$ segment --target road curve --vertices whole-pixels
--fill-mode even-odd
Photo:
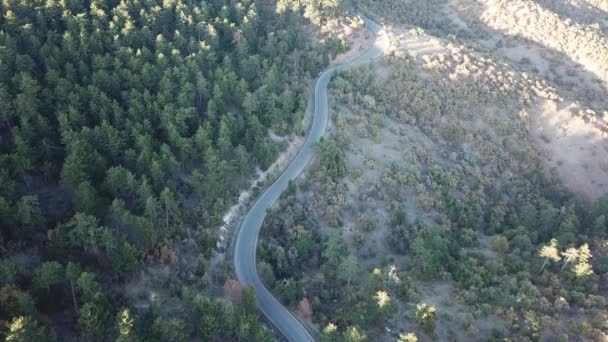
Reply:
[[[303,170],[312,157],[314,144],[319,141],[325,132],[328,122],[328,97],[327,90],[329,81],[335,72],[349,69],[370,62],[383,56],[390,46],[390,40],[385,31],[377,24],[365,16],[362,16],[368,29],[375,34],[376,38],[374,45],[366,53],[351,61],[342,65],[330,68],[321,74],[316,83],[314,96],[315,100],[313,121],[303,146],[296,157],[280,176],[257,200],[247,213],[240,225],[236,238],[234,257],[234,263],[237,277],[244,286],[253,286],[256,292],[259,307],[266,317],[282,334],[286,339],[293,342],[308,341],[314,341],[314,339],[304,326],[265,288],[257,272],[256,265],[256,250],[259,232],[267,211],[276,201],[287,187],[290,180],[295,179]]]

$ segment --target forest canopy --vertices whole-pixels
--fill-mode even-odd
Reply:
[[[201,1],[179,0],[93,0],[89,1],[5,0],[0,3],[0,217],[0,321],[12,322],[5,333],[9,340],[49,340],[57,333],[97,340],[110,331],[117,336],[137,329],[140,318],[134,318],[120,285],[147,260],[160,256],[173,261],[172,243],[194,226],[212,231],[199,238],[198,246],[206,256],[215,247],[213,231],[227,207],[249,181],[256,167],[267,169],[280,149],[268,136],[268,129],[283,135],[299,132],[309,98],[308,82],[324,65],[329,51],[322,45],[312,47],[302,29],[309,19],[316,24],[339,9],[339,1],[291,1],[223,0]],[[212,334],[228,339],[268,339],[252,311],[223,311],[206,299],[195,299],[182,297],[195,313],[178,318],[164,318],[162,310],[150,309],[142,319],[154,326],[151,337],[166,340],[181,340],[185,336]],[[197,319],[219,319],[200,314],[203,305],[228,316],[225,331],[200,331]],[[234,336],[239,318],[251,326]],[[52,330],[61,320],[62,332]]]

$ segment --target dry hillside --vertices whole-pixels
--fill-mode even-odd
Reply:
[[[608,15],[597,1],[520,0],[510,1],[479,0],[379,1],[358,1],[361,8],[383,22],[393,41],[392,53],[379,65],[341,74],[332,81],[330,133],[318,148],[318,158],[305,177],[298,180],[282,198],[265,223],[264,236],[258,252],[260,271],[266,283],[306,321],[317,327],[322,340],[361,339],[386,341],[445,340],[503,341],[607,340],[608,274],[608,163],[608,95],[604,73],[608,70],[607,33]]]

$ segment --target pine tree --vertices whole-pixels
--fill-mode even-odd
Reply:
[[[339,272],[340,278],[347,282],[347,295],[350,295],[350,288],[351,282],[356,276],[359,272],[359,267],[356,256],[349,255],[343,259],[341,265],[340,263]]]
[[[117,317],[117,327],[118,335],[115,342],[135,342],[139,340],[135,332],[135,321],[129,308],[124,308],[118,312]]]
[[[558,243],[556,239],[552,239],[549,245],[546,245],[541,248],[539,252],[539,255],[545,259],[542,266],[540,270],[540,274],[542,272],[549,260],[553,261],[554,262],[558,262],[562,259],[561,258],[558,251],[557,246]]]

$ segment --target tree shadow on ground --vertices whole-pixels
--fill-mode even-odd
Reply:
[[[456,41],[477,51],[491,53],[496,62],[507,62],[514,71],[524,71],[540,79],[546,80],[548,84],[559,90],[559,94],[567,101],[576,102],[582,102],[584,106],[598,112],[604,111],[608,106],[608,89],[602,79],[566,54],[529,39],[515,35],[511,35],[488,26],[480,20],[482,13],[482,8],[473,6],[465,9],[453,9],[460,19],[466,24],[468,28],[463,27],[444,15],[447,1],[437,0],[428,2],[432,7],[420,9],[418,4],[413,1],[389,11],[381,2],[368,6],[368,10],[385,25],[392,26],[420,26],[430,34],[443,39],[450,37]],[[526,52],[541,53],[548,57],[542,57],[547,63],[547,72],[543,72],[532,64],[524,63],[499,49],[507,44],[511,46],[522,46]],[[570,70],[573,76],[565,79],[560,75],[556,74],[554,70],[561,67],[565,70]],[[441,15],[431,15],[425,17],[419,13],[441,13]],[[496,42],[501,41],[500,45],[486,45],[492,40]],[[411,13],[417,13],[414,17]],[[481,42],[486,44],[482,47]]]
[[[530,0],[549,11],[555,13],[564,19],[568,19],[573,23],[588,26],[596,23],[599,24],[601,29],[604,34],[608,34],[608,14],[590,4],[584,3],[579,3],[579,6],[575,6],[567,1],[559,0]]]

